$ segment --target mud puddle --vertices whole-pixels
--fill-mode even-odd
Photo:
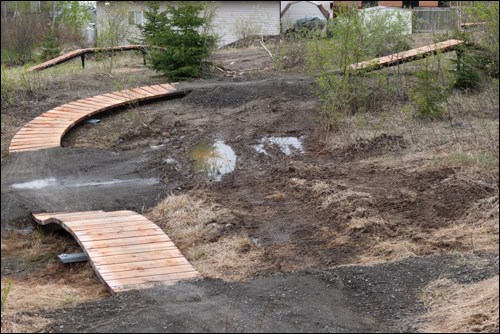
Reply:
[[[237,157],[233,149],[221,140],[213,140],[205,139],[194,146],[189,153],[189,156],[193,161],[192,169],[196,172],[205,174],[210,180],[220,181],[223,175],[225,175],[234,171],[236,164]]]
[[[266,148],[273,146],[277,148],[282,153],[288,156],[296,152],[301,154],[304,153],[304,150],[301,137],[276,137],[273,136],[269,137],[265,137],[260,140],[258,145],[254,145],[254,149],[259,153],[267,155],[271,155]]]

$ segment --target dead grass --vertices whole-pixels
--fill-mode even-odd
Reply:
[[[426,287],[423,293],[422,298],[428,308],[428,312],[421,320],[420,328],[425,332],[440,333],[446,333],[450,332],[459,333],[498,333],[499,329],[499,276],[477,283],[466,285],[460,285],[455,283],[448,279],[441,279],[432,283]]]
[[[7,280],[11,282],[11,290],[2,313],[2,332],[32,332],[37,331],[48,325],[48,320],[39,315],[39,310],[73,306],[82,301],[99,299],[108,295],[103,285],[99,281],[89,263],[83,263],[68,265],[63,264],[57,259],[56,254],[76,252],[80,249],[77,243],[72,239],[64,235],[51,234],[38,229],[27,234],[19,232],[2,232],[1,248],[2,252],[2,272],[12,264],[16,267],[16,273],[2,277],[2,289]]]
[[[224,223],[230,214],[227,210],[220,206],[198,199],[206,196],[202,194],[192,195],[182,194],[184,195],[172,195],[167,197],[150,212],[148,218],[158,224],[169,236],[187,258],[203,276],[231,281],[241,281],[249,278],[262,269],[263,250],[255,244],[246,236],[231,232],[231,224]]]

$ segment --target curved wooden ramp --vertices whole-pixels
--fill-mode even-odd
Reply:
[[[124,51],[137,50],[144,52],[146,46],[142,45],[123,45],[125,46],[120,46],[105,48],[93,48],[77,49],[47,61],[29,68],[27,71],[32,72],[43,70],[54,66],[68,61],[78,57],[84,57],[87,54],[110,52]],[[84,60],[83,58],[82,58],[82,65]]]
[[[84,212],[62,213],[38,213],[32,215],[35,221],[41,225],[45,225],[54,223],[60,225],[74,237],[87,255],[92,266],[101,280],[111,292],[115,293],[127,290],[149,288],[156,284],[174,284],[179,281],[200,278],[200,274],[193,268],[163,231],[155,224],[144,217],[132,211],[115,211],[111,212],[97,211],[88,211]]]
[[[357,71],[360,70],[367,70],[365,71],[376,70],[385,67],[394,66],[398,64],[411,61],[429,56],[438,52],[446,52],[454,50],[459,45],[465,43],[460,40],[448,40],[443,42],[437,43],[406,51],[382,57],[349,65],[350,68]]]
[[[112,93],[104,94],[82,99],[65,104],[48,111],[26,124],[16,133],[11,141],[9,148],[10,153],[17,152],[38,150],[48,148],[59,147],[63,136],[70,128],[83,120],[101,112],[127,105],[144,101],[158,99],[170,96],[184,95],[185,91],[178,91],[172,86],[168,84],[156,85],[124,90]]]

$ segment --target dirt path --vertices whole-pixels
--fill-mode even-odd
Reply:
[[[426,284],[443,276],[458,277],[459,283],[470,283],[493,277],[498,271],[498,256],[494,254],[479,255],[416,258],[394,263],[367,267],[343,267],[326,271],[309,271],[258,278],[246,283],[226,283],[214,280],[179,284],[173,287],[155,289],[116,296],[104,301],[81,304],[76,308],[43,314],[43,316],[56,321],[47,330],[51,332],[164,332],[168,333],[185,332],[351,332],[414,332],[416,316],[425,312],[422,302],[418,302],[419,295]]]

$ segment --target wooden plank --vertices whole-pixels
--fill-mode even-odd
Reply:
[[[183,264],[179,265],[166,267],[164,266],[162,267],[146,268],[139,270],[120,271],[114,272],[99,272],[102,278],[108,281],[113,281],[122,279],[126,279],[144,277],[159,275],[173,274],[182,273],[194,273],[196,272],[193,267],[189,264]]]
[[[152,90],[150,86],[143,86],[145,87],[141,87],[141,89],[146,91],[154,95],[156,95],[159,93],[153,89]]]
[[[64,105],[53,108],[52,110],[60,112],[67,112],[76,114],[80,114],[84,115],[88,114],[88,110],[75,109],[71,107],[65,107]]]
[[[124,102],[128,102],[130,100],[129,98],[125,96],[120,94],[119,92],[114,92],[116,93],[112,93],[102,94],[102,96],[108,97],[116,99],[118,99]]]
[[[120,233],[137,231],[154,230],[163,232],[163,230],[153,223],[148,223],[150,224],[146,224],[123,226],[108,226],[104,225],[103,227],[95,228],[90,228],[86,230],[81,229],[78,231],[78,235],[89,235],[102,234],[111,232],[119,234]]]
[[[171,240],[165,235],[159,235],[155,236],[136,237],[132,238],[110,240],[102,241],[96,241],[94,242],[90,241],[84,242],[85,248],[88,249],[92,249],[108,247],[120,246],[129,245],[142,244],[154,242],[166,242]]]
[[[93,106],[86,104],[75,102],[71,102],[62,106],[67,106],[72,109],[82,110],[86,110],[91,112],[96,110],[98,109],[94,106]]]
[[[94,229],[90,230],[86,230],[83,226],[77,227],[77,230],[73,229],[75,232],[90,234],[95,233],[116,232],[117,233],[133,231],[138,231],[154,229],[158,230],[163,231],[159,226],[150,222],[147,224],[138,224],[132,221],[130,225],[124,225],[129,222],[125,222],[122,224],[114,225],[110,226],[104,225],[95,230]]]
[[[171,274],[155,275],[143,277],[137,277],[125,279],[126,278],[113,280],[107,279],[106,282],[109,286],[117,286],[133,284],[138,284],[152,282],[164,282],[180,280],[193,279],[202,277],[196,272],[186,272],[184,273],[177,273]]]
[[[15,145],[13,146],[11,151],[15,150],[16,151],[27,150],[38,149],[51,148],[58,147],[61,145],[57,144],[34,144],[32,145],[25,145],[21,146]]]
[[[72,226],[72,230],[76,232],[81,233],[80,232],[88,234],[97,233],[116,232],[117,233],[133,231],[154,230],[154,229],[164,231],[155,224],[150,222],[142,224],[140,222],[138,225],[136,221],[128,221],[109,225],[103,225],[96,227],[92,226],[92,230],[85,229],[85,225],[79,226]]]
[[[183,257],[182,255],[173,242],[162,242],[158,243],[152,243],[140,245],[133,245],[117,247],[86,250],[90,256],[91,255],[93,260],[97,261],[101,264],[110,264],[125,263],[133,261],[146,261],[156,259],[176,258]]]
[[[59,216],[57,218],[68,220],[71,220],[76,217],[80,217],[94,219],[92,218],[110,217],[133,216],[139,216],[144,218],[146,218],[132,211],[128,210],[118,210],[120,211],[107,212],[103,211],[97,212],[93,211],[85,212],[67,213]]]
[[[20,138],[16,139],[11,143],[13,148],[14,147],[29,144],[37,144],[41,143],[46,144],[50,144],[59,143],[59,139],[52,139],[36,138],[32,138],[18,139]]]
[[[192,268],[188,261],[184,258],[175,258],[171,259],[147,260],[144,261],[132,262],[118,264],[114,264],[100,265],[95,267],[101,274],[106,273],[127,271],[148,269],[152,268],[167,267],[183,265],[188,265]]]
[[[22,134],[27,133],[25,134],[34,133],[53,133],[55,132],[54,129],[40,128],[41,127],[31,128],[23,127],[16,132],[16,134],[18,133]]]
[[[60,218],[65,216],[66,215],[72,215],[76,214],[83,215],[85,214],[90,215],[105,212],[102,210],[98,210],[94,211],[88,211],[72,212],[70,213],[66,212],[46,213],[32,213],[32,216],[36,219],[40,219],[40,220],[59,217]]]
[[[171,85],[169,84],[161,84],[158,86],[160,86],[167,90],[167,91],[171,91],[176,89]]]
[[[142,222],[150,224],[152,223],[145,218],[139,216],[129,215],[123,215],[119,216],[109,217],[104,216],[92,218],[86,218],[84,217],[80,218],[76,217],[68,218],[63,219],[64,222],[69,225],[75,227],[83,225],[103,225],[119,223],[124,222],[134,222],[138,223],[138,224]]]
[[[134,88],[131,90],[139,94],[151,97],[151,96],[155,96],[156,94],[151,93],[141,88]]]
[[[46,145],[59,144],[59,140],[48,140],[46,141],[41,139],[39,140],[33,139],[25,140],[19,139],[14,140],[16,141],[11,142],[11,146],[14,148],[22,146],[25,147],[31,146],[30,147],[38,145]]]
[[[103,230],[109,228],[109,229],[116,228],[114,229],[121,228],[137,227],[146,226],[150,226],[151,222],[133,221],[126,221],[122,222],[118,222],[111,224],[100,224],[96,223],[88,224],[78,224],[80,225],[69,224],[62,222],[63,225],[69,229],[70,229],[76,233],[87,230],[91,228],[98,228]]]
[[[154,229],[147,230],[136,231],[122,232],[106,232],[100,233],[96,232],[89,234],[85,233],[82,231],[77,234],[78,238],[81,242],[94,241],[123,239],[145,237],[151,237],[160,235],[164,235],[163,231],[159,229],[158,230]]]
[[[120,100],[113,98],[102,96],[95,96],[94,98],[97,100],[104,101],[102,102],[112,103],[115,108],[122,106],[126,102],[122,100]]]

